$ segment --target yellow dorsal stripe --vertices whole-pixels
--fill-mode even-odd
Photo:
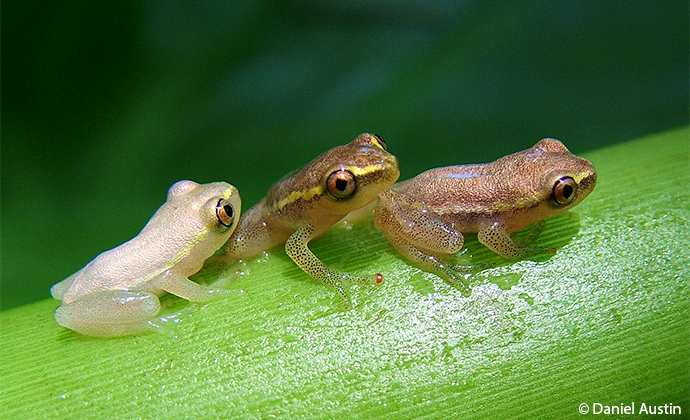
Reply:
[[[302,199],[303,200],[308,200],[316,196],[324,195],[324,190],[323,186],[319,185],[308,189],[300,191],[293,191],[285,198],[279,201],[273,208],[273,210],[277,210],[281,209],[287,205]],[[381,165],[367,165],[369,166],[362,167],[350,166],[352,167],[343,166],[342,168],[347,170],[357,177],[361,177],[377,171],[381,170]]]
[[[275,207],[277,209],[281,209],[288,204],[289,204],[301,199],[308,200],[315,196],[322,195],[324,191],[322,186],[317,186],[306,190],[300,191],[296,191],[292,192],[289,196],[284,199],[279,201]]]

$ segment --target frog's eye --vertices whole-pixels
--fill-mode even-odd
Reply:
[[[552,197],[555,202],[560,205],[566,205],[570,203],[574,197],[576,193],[578,186],[574,179],[570,177],[562,177],[556,181],[553,187]]]
[[[216,207],[216,214],[218,219],[220,223],[229,228],[233,223],[234,219],[234,210],[232,205],[229,201],[224,199],[220,199]]]
[[[345,199],[350,197],[356,191],[356,180],[354,175],[349,171],[342,169],[330,174],[327,180],[327,190],[330,195],[337,199]]]
[[[378,142],[379,143],[383,150],[387,150],[387,145],[384,139],[378,135],[377,134],[373,134],[373,136]]]

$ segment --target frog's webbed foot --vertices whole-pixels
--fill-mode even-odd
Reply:
[[[473,266],[465,265],[459,265],[447,262],[448,256],[442,256],[434,257],[432,256],[428,258],[431,258],[435,259],[438,265],[438,269],[430,269],[429,271],[433,272],[438,275],[451,285],[459,290],[465,297],[469,297],[472,291],[466,279],[462,274],[467,274],[481,269],[480,267],[472,265]]]
[[[406,194],[390,189],[380,194],[381,200],[375,211],[375,227],[383,232],[385,236],[389,237],[393,235],[402,237],[419,248],[446,254],[455,254],[461,250],[464,242],[464,237],[455,227],[454,223],[449,221],[427,208],[424,202],[416,200]]]
[[[487,263],[460,264],[450,262],[444,263],[448,266],[448,268],[456,273],[468,274],[473,273],[491,268],[492,268],[492,265]],[[444,261],[449,258],[443,258]]]
[[[524,246],[533,242],[540,234],[544,226],[544,221],[539,221],[535,226],[528,236],[517,242],[517,243],[510,238],[510,234],[497,222],[477,233],[479,242],[498,254],[513,260],[526,258],[535,255],[548,253],[555,254],[556,250],[551,247],[534,247]]]
[[[67,304],[63,303],[55,312],[56,321],[61,325],[85,335],[105,337],[113,337],[134,334],[150,330],[152,326],[148,321],[160,312],[160,303],[158,298],[155,294],[147,292],[115,291],[107,291],[87,295]]]
[[[334,291],[339,300],[341,305],[346,309],[352,308],[351,301],[346,291],[343,286],[343,282],[354,284],[371,284],[380,285],[383,281],[382,275],[378,274],[368,277],[357,276],[347,273],[343,273],[328,267],[319,260],[311,251],[308,247],[308,242],[314,235],[314,229],[312,225],[306,225],[298,230],[289,237],[285,244],[286,252],[299,267],[316,280],[320,282],[330,289]]]
[[[352,306],[351,300],[347,292],[343,287],[343,283],[356,284],[370,284],[379,285],[383,283],[383,277],[379,272],[375,276],[367,277],[357,276],[347,273],[342,273],[324,266],[326,270],[320,274],[312,275],[312,277],[323,284],[334,292],[339,301],[339,304],[346,310],[351,308]]]

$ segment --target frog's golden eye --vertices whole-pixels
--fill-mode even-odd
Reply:
[[[387,150],[387,145],[385,141],[383,138],[376,134],[373,134],[373,136],[378,142],[383,149],[383,150]]]
[[[350,197],[356,191],[356,180],[354,175],[349,171],[342,169],[334,172],[329,175],[326,185],[328,193],[336,199],[345,199]]]
[[[556,181],[553,187],[552,197],[555,202],[560,205],[566,205],[570,203],[574,197],[577,191],[578,186],[574,179],[570,177],[562,177]]]
[[[232,205],[229,201],[224,199],[220,199],[216,207],[216,214],[218,219],[220,223],[229,228],[233,223],[234,219],[234,209]]]

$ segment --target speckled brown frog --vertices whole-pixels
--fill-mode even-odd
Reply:
[[[574,155],[559,141],[554,139],[543,139],[533,147],[486,164],[461,165],[431,169],[409,180],[398,183],[380,195],[381,201],[375,211],[375,224],[402,255],[425,270],[436,273],[465,293],[470,293],[459,273],[473,270],[452,264],[449,257],[461,250],[464,242],[463,233],[477,233],[480,242],[498,254],[510,259],[517,259],[545,252],[556,252],[551,248],[538,248],[519,245],[510,238],[510,234],[538,221],[530,237],[534,240],[543,225],[543,220],[561,213],[580,203],[595,188],[596,172],[591,162]]]
[[[345,307],[350,307],[350,301],[342,282],[361,284],[368,283],[380,284],[382,280],[380,273],[369,277],[362,277],[336,271],[323,264],[308,248],[309,241],[322,234],[347,214],[368,204],[377,198],[378,194],[392,185],[400,177],[397,158],[387,152],[386,143],[377,135],[364,133],[348,144],[331,149],[301,168],[288,174],[271,187],[263,200],[243,214],[237,227],[220,257],[224,263],[231,264],[240,259],[249,258],[283,243],[287,253],[298,266],[315,279],[333,290]]]

